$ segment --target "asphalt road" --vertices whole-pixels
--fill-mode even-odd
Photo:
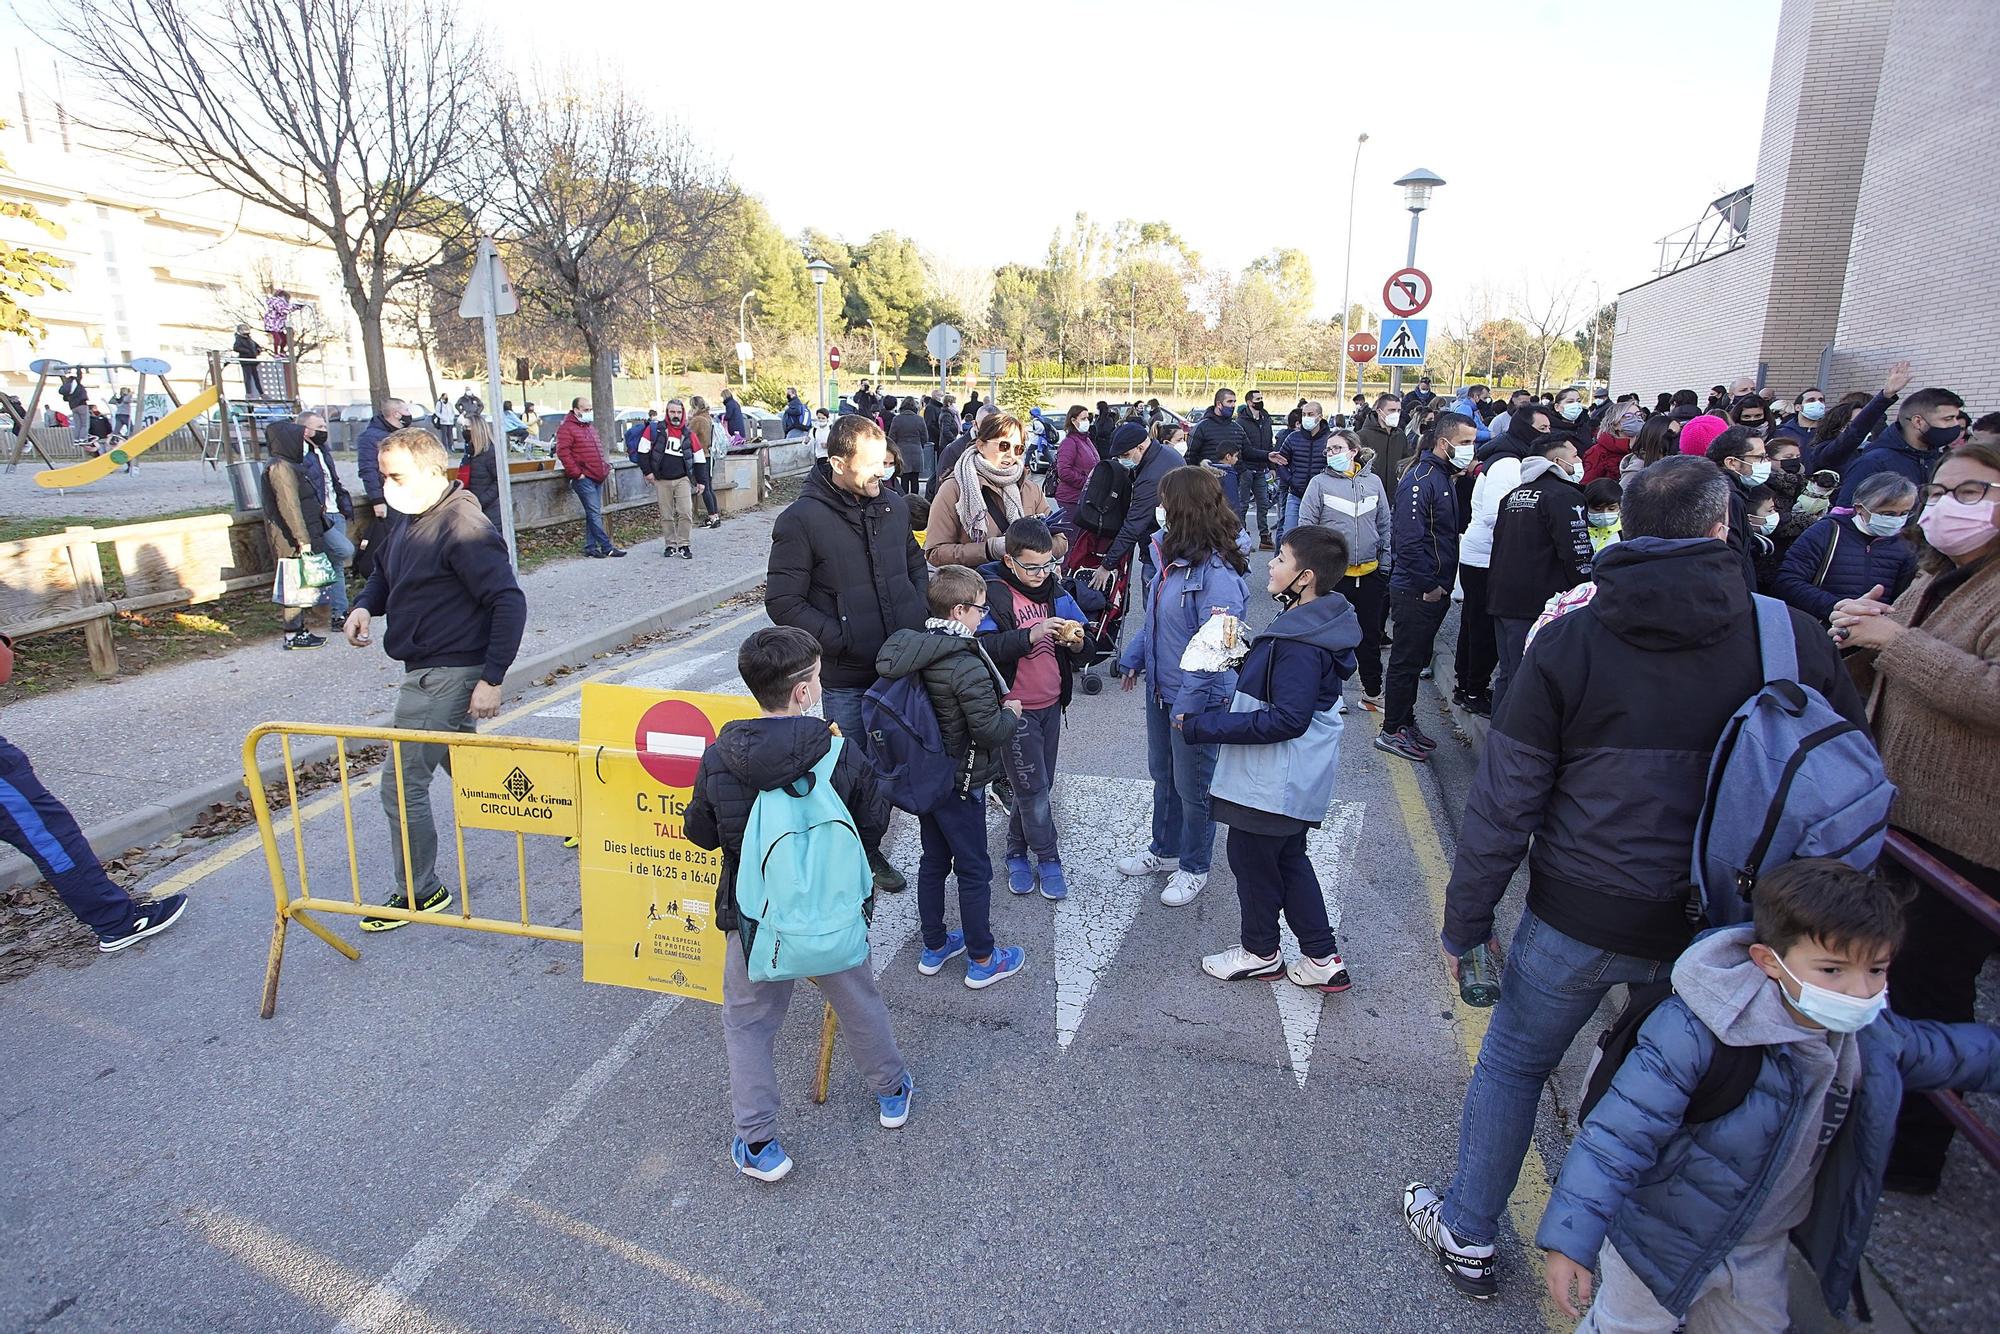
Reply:
[[[1237,907],[1218,839],[1215,877],[1194,904],[1173,910],[1109,865],[1144,836],[1149,798],[1138,698],[1112,689],[1070,710],[1058,807],[1074,894],[1064,906],[996,892],[996,931],[1028,951],[1028,972],[982,992],[916,973],[915,892],[884,901],[874,963],[919,1090],[909,1126],[886,1132],[842,1055],[827,1105],[810,1104],[818,998],[803,988],[779,1044],[791,1178],[767,1187],[733,1172],[719,1009],[701,1002],[583,983],[578,947],[421,927],[376,937],[333,923],[363,954],[352,963],[294,928],[275,1019],[256,1017],[273,902],[261,855],[230,843],[174,870],[195,898],[188,920],[155,941],[77,969],[47,967],[0,992],[1,1328],[510,1330],[940,1328],[1544,1330],[1538,1275],[1508,1236],[1501,1298],[1480,1306],[1453,1295],[1401,1228],[1398,1194],[1406,1177],[1447,1175],[1479,1015],[1460,1006],[1436,955],[1436,913],[1470,752],[1456,741],[1424,772],[1372,750],[1373,715],[1352,715],[1332,814],[1314,847],[1356,986],[1323,1000],[1281,983],[1218,984],[1198,972],[1199,957],[1233,942]],[[764,620],[757,610],[695,624],[677,647],[601,666],[598,675],[671,688],[732,690],[735,645]],[[576,858],[551,839],[527,840],[538,915],[576,921]],[[511,705],[501,731],[574,738],[577,677]],[[495,911],[515,892],[511,837],[468,837],[475,896]],[[346,892],[342,821],[326,812],[301,833],[318,893]],[[372,899],[388,882],[374,792],[355,794],[363,892]],[[1530,1224],[1539,1209],[1537,1154],[1516,1207]],[[914,874],[914,827],[902,818],[898,859]]]

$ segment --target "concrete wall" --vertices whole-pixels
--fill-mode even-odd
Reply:
[[[1891,362],[1905,357],[1914,363],[1915,384],[1949,386],[1982,412],[2000,405],[2000,242],[1995,241],[1995,220],[2000,214],[2000,7],[1988,0],[1898,0],[1891,15],[1837,330],[1833,380],[1843,387],[1873,388]]]

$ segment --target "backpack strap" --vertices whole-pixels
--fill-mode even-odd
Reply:
[[[1768,682],[1796,682],[1798,675],[1797,651],[1788,606],[1783,601],[1754,593],[1758,641],[1764,679]]]
[[[1823,555],[1813,581],[1813,587],[1823,588],[1838,548],[1842,529],[1845,525],[1837,522],[1832,529],[1826,550]]]

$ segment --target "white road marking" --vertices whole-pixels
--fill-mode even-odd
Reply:
[[[538,1118],[528,1136],[512,1146],[485,1177],[475,1182],[440,1220],[430,1228],[336,1324],[333,1334],[359,1334],[381,1330],[395,1321],[429,1277],[463,1245],[493,1208],[567,1131],[588,1104],[631,1060],[645,1041],[684,998],[677,995],[659,995],[606,1052],[570,1088]]]
[[[639,673],[619,683],[646,688],[672,690],[684,688],[712,669],[713,664],[725,657],[724,653],[718,651],[701,654],[684,660],[673,661],[655,669]],[[573,693],[564,699],[536,712],[534,717],[580,719],[581,702],[579,695]],[[744,693],[733,677],[726,687],[713,687],[716,693]]]
[[[1072,856],[1063,863],[1070,896],[1054,906],[1054,959],[1056,974],[1056,1035],[1059,1047],[1068,1047],[1079,1031],[1086,1008],[1128,934],[1143,901],[1159,891],[1158,877],[1127,878],[1117,872],[1114,855],[1085,858]],[[1071,831],[1073,847],[1087,830],[1091,846],[1112,849],[1137,848],[1150,834],[1150,781],[1060,774],[1055,787],[1057,828]],[[1005,865],[996,864],[995,893],[1005,892]]]
[[[878,979],[918,930],[920,925],[915,876],[920,849],[920,841],[912,818],[901,814],[894,817],[902,832],[899,838],[892,830],[887,851],[890,862],[904,871],[911,881],[909,887],[898,893],[877,892],[870,934],[872,975]]]
[[[1322,828],[1308,832],[1307,847],[1320,883],[1330,922],[1337,934],[1341,923],[1341,896],[1353,866],[1366,804],[1358,802],[1336,802]],[[1282,976],[1272,980],[1271,985],[1296,1082],[1302,1090],[1307,1081],[1327,993],[1300,987]],[[1281,954],[1289,960],[1301,954],[1295,934],[1280,918]]]

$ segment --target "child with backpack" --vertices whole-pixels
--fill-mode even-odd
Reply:
[[[1789,862],[1758,882],[1752,922],[1709,932],[1689,947],[1672,968],[1672,992],[1655,995],[1628,1053],[1586,1108],[1537,1233],[1550,1296],[1569,1317],[1589,1303],[1579,1331],[1782,1331],[1788,1329],[1787,1238],[1811,1263],[1830,1311],[1840,1315],[1855,1288],[1903,1093],[1934,1089],[2000,1089],[2000,1031],[1983,1025],[1908,1020],[1888,1011],[1886,972],[1905,930],[1902,904],[1891,886],[1836,859],[1815,858]],[[1590,1270],[1602,1267],[1593,1299]]]
[[[1307,830],[1321,826],[1328,809],[1338,767],[1343,683],[1354,672],[1362,631],[1356,611],[1336,590],[1347,573],[1349,554],[1345,540],[1329,527],[1303,526],[1286,531],[1268,569],[1267,591],[1285,610],[1250,644],[1230,707],[1186,715],[1179,724],[1187,743],[1216,745],[1218,756],[1209,790],[1213,819],[1230,827],[1225,846],[1241,909],[1240,943],[1202,960],[1202,971],[1221,980],[1272,978],[1283,972],[1298,986],[1336,993],[1351,986],[1306,844]],[[1281,913],[1299,941],[1303,957],[1287,965],[1280,953],[1279,921]]]
[[[1062,717],[1071,700],[1075,668],[1084,650],[1085,601],[1102,610],[1102,596],[1074,588],[1062,578],[1050,529],[1037,517],[1022,517],[1006,528],[1004,558],[980,568],[986,583],[987,613],[979,628],[979,643],[1012,683],[1005,700],[1020,705],[1019,722],[999,755],[1013,794],[1008,824],[1007,865],[1010,891],[1020,896],[1039,891],[1052,902],[1068,895],[1051,805],[1059,749]]]
[[[738,671],[762,711],[760,718],[727,722],[702,757],[685,816],[686,835],[696,846],[723,850],[723,864],[716,895],[715,927],[729,934],[725,957],[723,1021],[735,1130],[730,1156],[740,1172],[760,1181],[777,1182],[794,1164],[774,1135],[780,1103],[772,1048],[798,977],[811,977],[837,1014],[854,1060],[879,1103],[879,1124],[894,1129],[907,1122],[914,1084],[895,1042],[870,966],[867,931],[872,879],[865,850],[880,845],[890,814],[859,751],[822,719],[806,715],[821,699],[819,644],[794,626],[755,631],[739,649]]]
[[[922,846],[918,883],[919,914],[924,948],[917,968],[923,976],[934,976],[955,956],[969,955],[964,985],[980,990],[1025,968],[1025,950],[995,944],[989,920],[992,869],[987,843],[984,787],[1001,772],[997,755],[1014,734],[1024,710],[1019,700],[1003,700],[1010,688],[975,636],[988,611],[986,581],[974,570],[953,564],[936,570],[926,591],[931,615],[922,630],[900,630],[890,636],[877,655],[877,671],[886,681],[919,678],[934,714],[943,752],[953,765],[953,779],[943,799],[917,813]],[[962,929],[948,932],[944,924],[944,882],[955,869]]]

